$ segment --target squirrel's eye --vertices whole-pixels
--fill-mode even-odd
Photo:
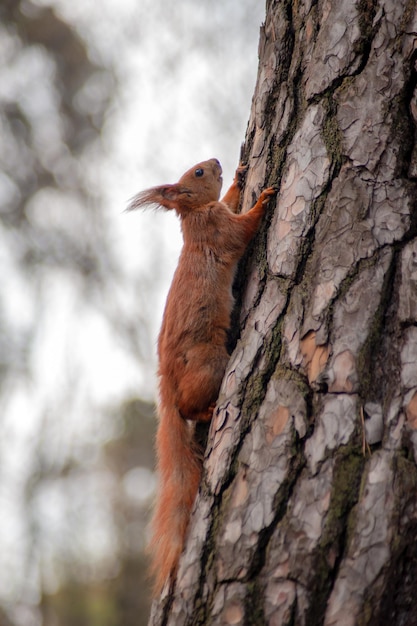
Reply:
[[[195,176],[198,177],[202,177],[204,173],[204,170],[201,168],[199,168],[195,170]]]

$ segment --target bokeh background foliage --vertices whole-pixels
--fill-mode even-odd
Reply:
[[[169,4],[159,0],[73,0],[3,0],[0,5],[0,464],[0,620],[2,626],[138,625],[146,623],[150,596],[145,571],[146,528],[154,490],[153,455],[155,380],[155,343],[165,296],[181,243],[178,226],[172,215],[152,214],[124,215],[123,210],[132,194],[152,184],[175,181],[184,170],[197,161],[215,156],[223,162],[225,182],[231,179],[245,130],[256,73],[257,40],[264,8],[246,0],[218,0],[206,6],[185,0]]]

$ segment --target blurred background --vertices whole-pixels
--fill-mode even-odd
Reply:
[[[0,0],[0,598],[0,626],[140,626],[148,621],[149,597],[144,549],[155,483],[153,459],[156,341],[166,295],[181,245],[180,229],[174,215],[152,212],[122,213],[130,198],[145,187],[174,181],[195,162],[216,156],[223,163],[225,191],[232,179],[246,128],[256,76],[259,29],[264,17],[263,3],[246,0],[215,0],[211,2],[144,0]]]

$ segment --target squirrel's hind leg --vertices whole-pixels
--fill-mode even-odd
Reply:
[[[223,376],[229,357],[225,347],[206,344],[199,344],[187,353],[187,364],[184,374],[179,383],[177,393],[177,405],[181,415],[186,419],[197,421],[210,421],[218,395]]]

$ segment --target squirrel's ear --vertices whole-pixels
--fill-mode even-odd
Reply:
[[[168,209],[178,209],[178,197],[180,192],[178,188],[177,184],[169,184],[171,185],[166,185],[156,188],[160,191],[162,198],[159,202],[162,206]]]
[[[152,206],[161,206],[167,209],[176,209],[178,206],[178,189],[176,185],[165,185],[148,189],[141,192],[132,199],[127,208],[126,211],[134,210],[143,207]]]

